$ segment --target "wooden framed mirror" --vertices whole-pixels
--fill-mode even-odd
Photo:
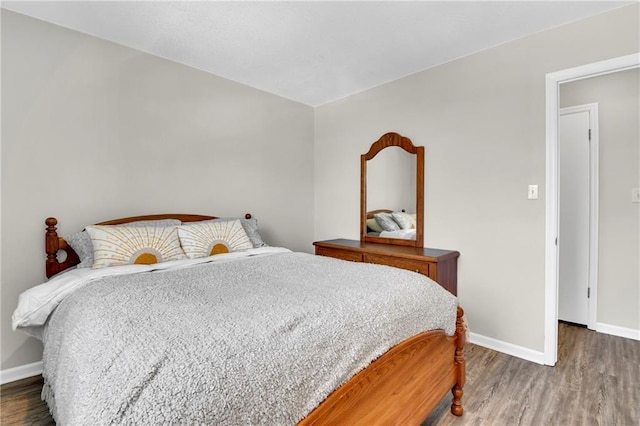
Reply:
[[[366,154],[361,155],[361,241],[406,246],[423,247],[424,189],[424,146],[414,146],[410,138],[391,132],[383,135],[380,139],[373,143]]]

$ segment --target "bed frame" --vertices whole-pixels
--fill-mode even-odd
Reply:
[[[433,330],[416,335],[396,345],[334,391],[306,417],[298,425],[353,424],[388,424],[419,425],[451,390],[452,396],[451,412],[458,417],[464,412],[461,401],[465,379],[465,366],[464,349],[466,329],[462,308],[458,307],[455,336],[447,336],[443,330]],[[50,277],[79,263],[79,257],[63,238],[57,235],[57,219],[50,217],[45,220],[46,228],[45,240],[46,260],[46,275]],[[177,219],[186,222],[214,219],[215,216],[184,214],[160,214],[123,218],[102,222],[97,225],[114,225],[143,220]],[[59,250],[66,253],[64,260],[58,261]],[[248,220],[251,214],[245,216]]]

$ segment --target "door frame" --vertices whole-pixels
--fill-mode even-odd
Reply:
[[[546,74],[546,149],[545,244],[545,317],[544,354],[543,358],[544,364],[553,366],[557,362],[558,328],[558,258],[557,242],[559,218],[558,182],[558,132],[559,110],[559,94],[560,84],[640,67],[640,52],[628,55],[558,71]]]
[[[589,126],[590,130],[589,151],[589,223],[588,286],[590,293],[587,302],[588,309],[587,314],[587,329],[596,330],[597,314],[597,295],[598,273],[598,250],[599,246],[598,237],[599,215],[599,135],[598,102],[592,103],[560,108],[558,117],[561,115],[583,112],[589,112]],[[561,187],[558,193],[558,204],[561,196]],[[559,168],[563,167],[559,161]]]

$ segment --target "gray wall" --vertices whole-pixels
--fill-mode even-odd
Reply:
[[[263,236],[271,244],[311,252],[311,240],[338,237],[359,238],[359,156],[386,131],[397,131],[426,147],[425,246],[460,250],[459,293],[473,332],[542,352],[544,333],[544,199],[545,154],[544,73],[640,51],[636,4],[605,14],[508,43],[317,108],[307,107],[200,71],[2,10],[2,253],[1,292],[2,370],[41,359],[41,345],[10,329],[10,317],[20,292],[44,280],[43,221],[46,216],[59,217],[61,234],[76,232],[88,223],[129,215],[173,211],[236,216],[250,210],[259,219]],[[540,184],[540,200],[526,200],[527,184]]]
[[[599,241],[597,322],[636,330],[640,329],[640,204],[631,202],[631,189],[640,185],[640,70],[634,69],[564,84],[560,88],[560,106],[567,107],[597,102],[599,119]]]
[[[164,212],[176,212],[236,216],[251,212],[259,221],[262,235],[269,244],[284,246],[301,251],[312,251],[313,226],[313,109],[185,66],[4,10],[2,12],[2,251],[1,294],[2,370],[41,360],[40,343],[10,329],[10,318],[20,292],[44,281],[44,218],[57,216],[61,235],[78,231],[88,224],[117,217]]]
[[[639,4],[629,6],[498,46],[320,107],[315,109],[315,238],[320,239],[340,237],[359,238],[359,156],[384,133],[394,131],[409,137],[417,145],[425,145],[425,246],[460,250],[458,295],[468,317],[471,332],[541,353],[544,347],[545,123],[545,74],[552,72],[640,51],[638,16]],[[527,184],[539,184],[539,200],[527,200]]]

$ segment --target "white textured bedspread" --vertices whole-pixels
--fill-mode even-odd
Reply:
[[[224,262],[198,265],[183,269],[107,277],[92,282],[68,295],[50,316],[44,332],[44,395],[59,425],[154,424],[291,425],[302,419],[337,387],[397,343],[423,331],[442,328],[450,335],[454,334],[457,299],[423,275],[385,266],[355,263],[301,253],[283,253]]]

